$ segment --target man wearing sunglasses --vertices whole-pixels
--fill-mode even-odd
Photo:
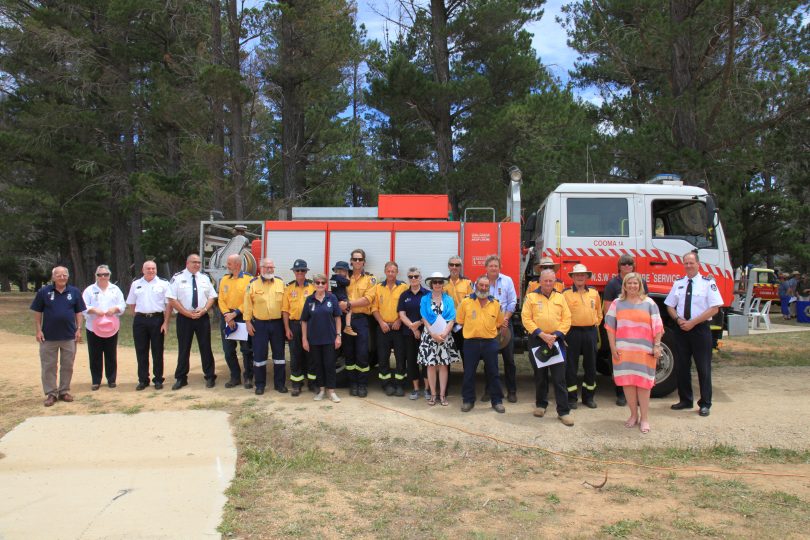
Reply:
[[[350,383],[350,395],[358,397],[367,397],[367,392],[369,365],[369,318],[372,312],[372,305],[376,280],[373,275],[365,272],[365,265],[366,255],[364,250],[358,248],[352,251],[350,260],[352,269],[349,285],[347,289],[349,300],[340,303],[341,310],[345,312],[351,311],[352,328],[357,335],[353,336],[349,335],[345,336],[344,351],[345,361]]]
[[[453,255],[448,261],[449,278],[444,287],[444,291],[453,298],[456,310],[464,298],[473,294],[473,283],[467,278],[462,276],[461,272],[462,268],[462,261],[459,255]],[[456,348],[463,357],[463,332],[459,330],[452,333],[454,342]]]

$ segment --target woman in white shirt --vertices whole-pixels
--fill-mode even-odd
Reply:
[[[87,308],[85,312],[86,330],[92,390],[99,390],[103,373],[105,372],[109,388],[116,388],[117,364],[117,345],[118,331],[120,324],[119,318],[126,309],[126,305],[123,294],[119,287],[111,283],[111,271],[107,265],[100,265],[96,270],[96,282],[85,289],[82,296]]]

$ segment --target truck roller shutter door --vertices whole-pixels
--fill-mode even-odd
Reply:
[[[458,232],[432,231],[396,231],[395,236],[395,260],[399,266],[399,279],[407,282],[406,274],[409,267],[415,266],[421,269],[423,280],[435,272],[440,272],[444,275],[448,275],[448,267],[447,262],[450,257],[458,254],[459,247]]]
[[[323,265],[325,260],[326,238],[326,230],[271,230],[266,233],[266,256],[274,261],[276,265],[276,274],[286,282],[294,280],[294,273],[290,270],[295,260],[300,258],[306,261],[310,269],[309,276],[315,273],[324,271]]]
[[[343,260],[349,262],[351,251],[359,248],[364,250],[366,254],[365,270],[373,274],[379,281],[384,274],[384,264],[390,260],[391,254],[391,229],[379,231],[335,230],[330,230],[329,263],[330,270],[338,260]]]

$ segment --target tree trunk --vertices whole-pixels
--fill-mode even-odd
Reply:
[[[300,90],[297,78],[292,74],[298,53],[295,35],[294,18],[283,11],[281,18],[281,30],[280,59],[282,66],[282,70],[285,74],[280,84],[282,97],[281,111],[282,121],[282,161],[284,194],[288,211],[301,194],[304,187],[303,176],[304,170],[303,149],[305,141],[305,131],[304,112],[301,107],[298,94]],[[296,1],[287,2],[290,9],[296,9]]]
[[[696,5],[694,0],[670,0],[670,14],[675,36],[672,45],[671,67],[670,78],[672,94],[675,109],[671,129],[673,141],[676,149],[699,152],[695,102],[692,71],[692,39],[687,22],[694,14]],[[699,171],[689,170],[681,170],[681,174],[685,184],[694,185],[700,178]]]
[[[70,281],[82,291],[88,284],[86,277],[85,268],[82,252],[75,230],[70,227],[66,227],[66,231],[68,240],[69,256],[72,268],[68,269],[72,278]]]
[[[432,37],[431,38],[435,80],[442,88],[438,93],[435,104],[435,118],[433,125],[436,143],[439,176],[449,197],[455,215],[458,215],[457,195],[450,183],[450,175],[454,170],[451,110],[450,98],[447,93],[450,77],[450,70],[447,28],[447,12],[444,0],[431,0]]]
[[[230,133],[231,167],[234,207],[234,218],[241,221],[244,217],[244,174],[246,163],[244,152],[243,99],[240,84],[236,87],[231,89],[230,110]],[[237,15],[237,0],[228,0],[228,17],[229,39],[230,44],[228,58],[228,64],[231,70],[241,75],[241,53],[240,38],[241,22]]]
[[[212,169],[214,200],[225,200],[224,177],[225,135],[224,130],[224,102],[220,95],[220,90],[216,89],[212,102],[212,132],[211,136],[213,145],[217,147],[218,151]],[[214,65],[220,66],[224,65],[222,42],[222,13],[220,0],[211,0],[211,35],[212,61]]]

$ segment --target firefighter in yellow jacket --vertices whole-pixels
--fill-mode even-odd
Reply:
[[[244,318],[248,332],[253,338],[255,394],[262,395],[265,390],[267,374],[268,343],[272,352],[274,388],[279,393],[288,393],[285,383],[286,376],[285,343],[285,336],[282,318],[282,306],[284,290],[284,283],[275,273],[275,265],[272,259],[263,259],[260,263],[260,274],[250,282],[245,293],[244,304]]]
[[[542,257],[539,262],[534,265],[533,269],[538,278],[538,280],[529,282],[526,289],[526,294],[534,291],[539,287],[539,276],[542,271],[549,269],[555,271],[555,276],[560,267],[560,263],[554,263],[553,259],[549,257]],[[554,290],[558,292],[562,293],[564,289],[564,285],[562,280],[556,277],[554,285]]]
[[[372,312],[372,307],[376,278],[371,274],[365,272],[365,265],[366,255],[364,250],[358,248],[351,252],[351,266],[350,283],[347,288],[348,300],[340,303],[341,311],[351,310],[352,327],[357,335],[349,335],[344,338],[343,348],[350,385],[350,396],[367,397],[367,392],[369,365],[369,318]]]
[[[565,356],[565,334],[569,331],[571,323],[571,314],[563,295],[554,290],[556,275],[551,269],[541,271],[539,288],[527,294],[522,309],[521,316],[524,328],[529,335],[529,357],[535,373],[536,407],[533,414],[537,417],[544,417],[547,408],[548,378],[550,373],[555,392],[556,408],[560,421],[567,426],[573,426],[574,422],[570,415],[565,379],[565,363],[556,363],[543,367],[539,367],[533,351],[558,346],[563,357]]]
[[[388,395],[404,396],[404,382],[406,377],[405,346],[403,334],[400,330],[401,322],[397,308],[401,294],[408,289],[408,285],[396,279],[398,274],[398,266],[396,262],[390,261],[384,266],[385,280],[375,285],[373,289],[372,314],[376,321],[376,345],[378,365],[378,375],[384,392]],[[390,356],[393,348],[395,359],[395,369],[392,375],[390,367]]]
[[[248,340],[238,341],[226,338],[230,333],[235,330],[238,323],[243,323],[243,307],[245,291],[253,277],[242,271],[242,256],[238,254],[232,254],[227,259],[226,266],[229,273],[222,277],[219,284],[218,306],[222,316],[220,324],[223,351],[230,373],[229,381],[225,383],[225,388],[232,388],[243,383],[246,389],[252,388],[253,374],[253,363],[252,340],[249,335]],[[243,358],[244,372],[241,371],[236,349],[238,342]]]
[[[586,284],[592,275],[583,264],[576,264],[569,274],[573,281],[572,287],[565,289],[563,294],[571,313],[571,327],[566,337],[567,348],[566,367],[566,378],[569,406],[573,409],[577,409],[577,389],[579,360],[580,354],[583,358],[584,379],[582,385],[582,403],[589,408],[596,408],[594,397],[596,386],[596,360],[598,341],[598,328],[603,318],[602,305],[598,291]]]
[[[306,275],[309,270],[306,262],[302,259],[295,260],[291,269],[294,273],[295,279],[289,282],[285,289],[282,304],[282,315],[286,338],[289,343],[290,355],[290,364],[291,396],[299,396],[304,383],[305,376],[309,381],[309,390],[317,393],[318,388],[315,382],[315,374],[310,372],[308,368],[308,353],[304,350],[302,339],[301,314],[306,298],[315,292],[315,287],[311,280],[307,279]]]

